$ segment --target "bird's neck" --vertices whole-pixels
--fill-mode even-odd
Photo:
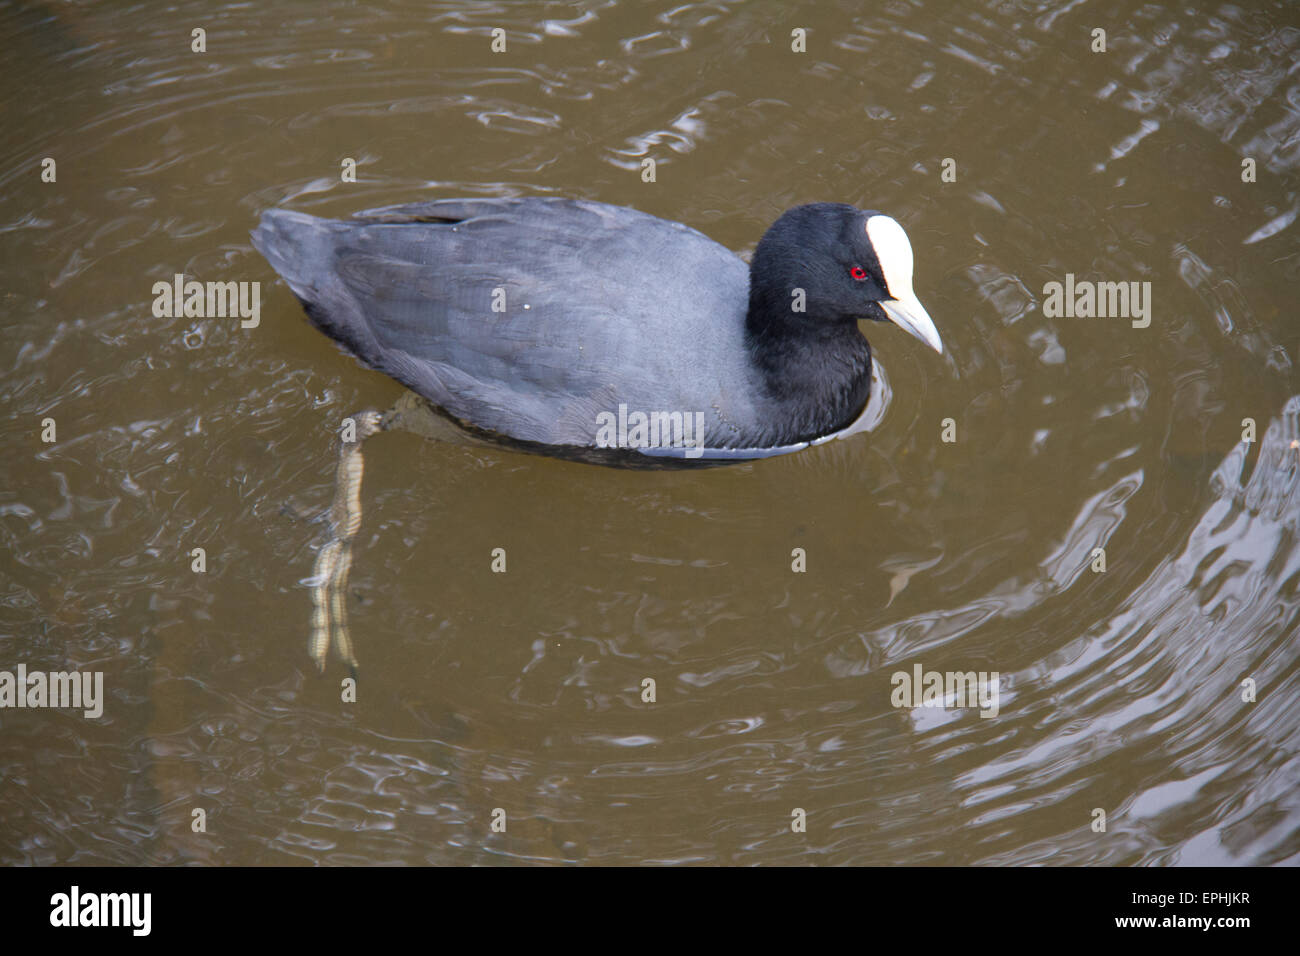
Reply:
[[[752,295],[747,322],[747,337],[767,394],[784,408],[781,444],[810,439],[845,428],[857,417],[869,398],[872,361],[870,347],[853,319],[821,320],[806,314],[792,314],[786,304],[772,310]]]

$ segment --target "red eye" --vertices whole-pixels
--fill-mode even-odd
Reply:
[[[866,279],[867,275],[864,269],[859,266],[854,266],[850,271],[851,276],[858,281],[862,281]]]

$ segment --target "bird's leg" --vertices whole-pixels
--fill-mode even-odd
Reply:
[[[313,611],[309,653],[323,674],[329,644],[355,677],[357,666],[347,625],[346,602],[346,587],[351,564],[351,545],[361,522],[360,494],[364,467],[362,447],[365,440],[388,426],[394,414],[367,410],[345,419],[341,431],[335,481],[335,493],[329,516],[331,530],[329,539],[322,547],[316,559],[312,589]]]

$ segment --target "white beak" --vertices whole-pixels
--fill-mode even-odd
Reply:
[[[939,353],[943,355],[943,345],[934,323],[917,298],[911,292],[900,295],[895,299],[881,300],[879,304],[892,321],[933,348]]]

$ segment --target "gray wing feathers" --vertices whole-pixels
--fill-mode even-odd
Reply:
[[[691,364],[665,346],[689,341],[705,351],[743,348],[743,320],[748,277],[743,261],[692,229],[631,210],[578,200],[486,199],[432,201],[365,211],[346,221],[331,221],[280,210],[266,212],[252,239],[304,305],[312,321],[370,366],[383,371],[465,421],[527,441],[592,445],[598,413],[670,396],[685,409],[708,411],[717,394],[744,394],[748,382],[695,382]]]

